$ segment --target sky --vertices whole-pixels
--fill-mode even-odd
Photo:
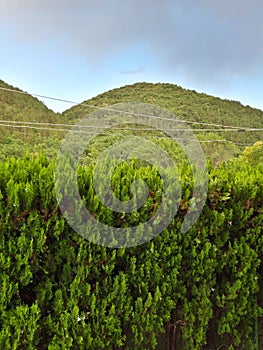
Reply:
[[[190,89],[227,99],[240,101],[243,105],[249,105],[263,110],[263,0],[96,0],[0,0],[0,79],[27,92],[81,102],[111,89],[138,82],[168,82]],[[69,104],[47,100],[43,100],[46,105],[57,112],[71,108]]]

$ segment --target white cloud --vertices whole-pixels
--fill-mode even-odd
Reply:
[[[47,46],[51,43],[66,55],[72,54],[84,57],[90,64],[107,62],[122,53],[137,45],[144,45],[153,59],[159,62],[160,67],[171,72],[179,69],[197,80],[209,81],[230,75],[239,76],[244,76],[262,71],[263,49],[263,22],[261,18],[263,3],[259,0],[220,0],[151,1],[147,0],[98,0],[90,1],[80,0],[76,1],[70,0],[45,1],[27,0],[0,1],[0,18],[2,25],[12,36],[14,42],[22,41],[37,45],[42,40]]]

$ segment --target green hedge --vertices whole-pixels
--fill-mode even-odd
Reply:
[[[237,161],[223,165],[218,169],[209,169],[210,182],[207,202],[197,223],[184,235],[180,231],[190,193],[185,185],[178,215],[166,230],[152,241],[138,247],[115,249],[98,246],[85,240],[68,226],[61,214],[57,203],[53,186],[53,173],[54,163],[41,156],[36,159],[27,156],[20,160],[10,159],[0,165],[0,346],[4,350],[25,349],[95,349],[178,349],[182,350],[205,349],[215,349],[226,343],[225,349],[254,349],[254,321],[261,314],[263,303],[263,268],[262,264],[263,246],[262,228],[263,224],[263,166],[253,167]],[[110,214],[92,200],[91,181],[92,167],[79,170],[79,184],[82,194],[101,218]],[[120,174],[140,172],[149,176],[149,168],[138,169],[133,165],[124,165]],[[103,218],[105,222],[115,221],[118,226],[123,218],[111,216]],[[120,190],[120,197],[125,195],[122,190],[121,178],[116,176],[114,181]],[[158,183],[158,174],[152,173],[151,178]]]

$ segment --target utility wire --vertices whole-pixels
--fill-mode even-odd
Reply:
[[[200,122],[188,120],[184,120],[169,118],[160,117],[152,115],[138,113],[126,111],[124,111],[112,108],[106,107],[101,107],[89,104],[86,102],[79,103],[72,101],[53,97],[37,94],[34,93],[30,94],[26,92],[14,89],[5,88],[0,86],[0,90],[7,91],[15,93],[47,99],[76,105],[81,105],[100,110],[104,110],[119,113],[127,114],[137,116],[142,116],[144,117],[156,119],[191,124],[211,126],[219,127],[224,129],[228,128],[229,129],[243,129],[253,131],[262,131],[263,129],[253,128],[238,126],[220,125],[220,124]]]
[[[105,126],[87,125],[65,124],[61,123],[36,122],[28,121],[16,121],[4,120],[0,120],[0,125],[3,125],[7,123],[27,125],[54,126],[54,127],[61,126],[69,128],[71,127],[80,128],[108,129]],[[263,128],[254,128],[244,129],[246,128],[238,129],[200,129],[194,128],[196,129],[191,129],[191,131],[200,132],[252,132],[259,131],[259,132],[263,131]],[[122,127],[110,127],[111,130],[120,130],[153,131],[154,131],[158,129],[150,128],[142,128]],[[189,131],[189,129],[185,128],[175,128],[177,129],[171,128],[161,128],[157,130],[159,131]]]
[[[58,98],[46,96],[34,93],[30,94],[26,92],[14,89],[4,88],[5,87],[0,87],[0,90],[12,92],[25,95],[32,96],[33,96],[46,99],[53,100],[65,103],[73,104],[77,104],[79,103],[75,102]]]
[[[53,131],[68,132],[69,130],[68,129],[58,128],[40,127],[28,125],[23,125],[5,124],[1,124],[0,122],[0,128],[1,126],[5,127],[20,128],[27,129],[44,130]],[[195,142],[200,143],[198,142],[204,143],[215,142],[230,143],[241,146],[252,146],[252,144],[241,142],[236,142],[229,140],[215,139],[212,139],[208,140],[191,140],[191,142]],[[107,133],[91,131],[75,130],[71,130],[71,132],[76,133],[92,134],[98,136],[98,135],[103,136],[109,136]],[[171,138],[163,136],[160,136],[148,135],[149,138],[166,139],[175,140],[173,141],[181,140],[185,140],[189,141],[189,138],[180,137],[176,138]],[[124,135],[124,137],[129,137],[128,135]],[[141,129],[136,129],[137,131]]]

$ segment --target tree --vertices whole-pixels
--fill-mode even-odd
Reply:
[[[261,141],[255,142],[253,146],[247,146],[244,150],[242,156],[245,160],[246,160],[252,165],[254,165],[259,164],[263,162],[263,142]]]

